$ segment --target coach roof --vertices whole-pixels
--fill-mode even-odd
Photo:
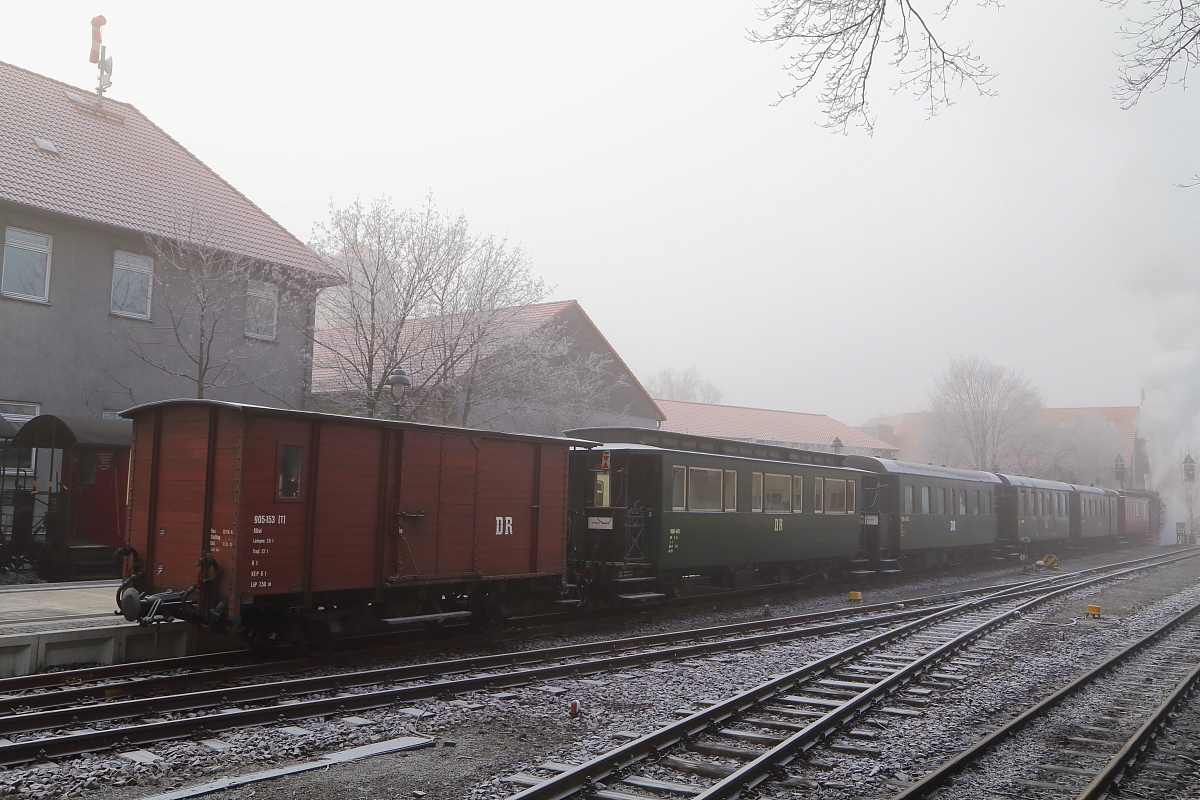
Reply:
[[[959,469],[874,458],[863,456],[850,455],[845,458],[844,465],[877,473],[905,474],[923,477],[958,480],[966,480],[996,484],[1002,483],[1001,479],[992,473],[980,471]]]

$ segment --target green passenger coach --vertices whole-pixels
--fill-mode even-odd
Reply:
[[[862,472],[840,466],[843,456],[647,430],[602,428],[572,431],[573,437],[604,442],[593,449],[572,452],[569,563],[584,599],[599,586],[612,586],[610,602],[628,603],[681,595],[797,581],[844,566],[859,552]]]
[[[868,483],[864,523],[865,548],[874,568],[884,571],[974,560],[989,553],[995,545],[997,533],[996,492],[1003,485],[1000,478],[990,473],[851,455],[844,459],[845,465],[874,473]]]

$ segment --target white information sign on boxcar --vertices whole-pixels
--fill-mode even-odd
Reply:
[[[613,517],[600,517],[588,516],[588,529],[593,530],[613,530]]]

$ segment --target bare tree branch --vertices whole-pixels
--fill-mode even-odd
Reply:
[[[695,366],[690,366],[677,372],[670,366],[650,376],[644,385],[652,397],[659,399],[706,403],[712,404],[719,403],[723,398],[723,393],[714,383],[704,378]]]
[[[155,369],[188,382],[196,398],[204,398],[211,390],[253,385],[263,390],[279,370],[269,368],[259,356],[267,343],[245,335],[247,285],[249,280],[270,280],[270,270],[248,258],[216,247],[219,218],[197,206],[176,214],[171,237],[146,236],[146,243],[153,260],[148,319],[126,318],[113,334],[118,343],[134,356]],[[129,295],[115,298],[122,303],[130,299]],[[126,286],[125,291],[132,292],[137,288]]]
[[[874,124],[870,111],[868,90],[873,83],[876,53],[885,41],[894,48],[891,62],[902,74],[895,89],[910,90],[927,104],[929,117],[951,104],[951,89],[956,83],[959,90],[969,83],[981,95],[993,94],[985,85],[994,77],[986,65],[966,47],[950,47],[941,42],[912,0],[773,0],[759,10],[761,18],[771,27],[765,32],[749,31],[750,40],[791,50],[785,69],[796,83],[790,91],[781,94],[777,103],[795,97],[818,80],[825,86],[819,98],[826,111],[825,126],[844,133],[853,121],[871,132]],[[944,18],[958,1],[947,0],[937,13]],[[998,4],[995,0],[983,0],[982,5]]]
[[[1129,19],[1120,32],[1132,45],[1132,49],[1121,55],[1121,70],[1115,96],[1126,110],[1135,106],[1144,93],[1156,91],[1171,83],[1186,86],[1190,68],[1200,63],[1200,0],[1145,0],[1141,4],[1149,13],[1142,19]],[[1114,2],[1106,0],[1109,5],[1126,7],[1125,0]]]

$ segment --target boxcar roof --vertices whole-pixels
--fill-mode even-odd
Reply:
[[[582,439],[542,435],[514,433],[392,420],[287,409],[207,399],[171,399],[143,404],[122,411],[120,416],[130,419],[144,411],[156,408],[186,405],[214,406],[229,409],[243,413],[263,416],[300,417],[307,419],[320,419],[363,424],[444,432],[452,432],[497,438],[537,441],[588,448],[596,446],[595,442]]]
[[[998,484],[1002,481],[995,475],[985,472],[903,462],[855,455],[845,457],[846,466],[877,473],[904,474],[925,477],[973,481]]]
[[[1003,474],[1000,476],[1006,483],[1012,486],[1044,489],[1060,491],[1071,491],[1074,487],[1070,484],[1058,481]]]

